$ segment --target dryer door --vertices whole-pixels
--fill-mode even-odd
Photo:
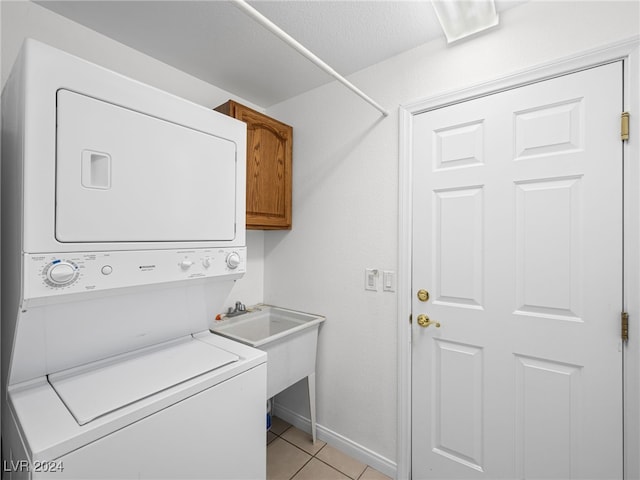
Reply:
[[[177,242],[234,240],[236,233],[236,146],[234,142],[61,88],[57,93],[56,226],[56,239],[61,242]]]

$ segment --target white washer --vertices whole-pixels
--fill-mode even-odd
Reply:
[[[140,83],[35,41],[27,40],[2,93],[2,450],[4,478],[155,478],[260,479],[266,476],[265,414],[266,386],[266,353],[208,333],[211,320],[221,310],[235,282],[246,272],[245,213],[246,126],[241,122]]]
[[[9,396],[12,415],[19,426],[19,439],[12,441],[12,457],[5,466],[15,477],[88,479],[92,478],[239,479],[265,478],[264,399],[266,395],[266,354],[205,332],[199,335],[180,339],[105,361],[60,372],[27,384],[10,387]],[[23,444],[24,451],[15,448]]]

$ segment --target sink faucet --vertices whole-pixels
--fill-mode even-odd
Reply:
[[[232,317],[247,313],[246,306],[239,301],[238,300],[235,304],[235,309],[232,309],[230,306],[226,315],[228,317]]]

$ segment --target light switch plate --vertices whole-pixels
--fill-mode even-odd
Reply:
[[[383,271],[383,291],[392,292],[396,291],[396,275],[394,271]]]
[[[378,282],[379,274],[377,269],[367,268],[365,271],[365,290],[378,291]]]

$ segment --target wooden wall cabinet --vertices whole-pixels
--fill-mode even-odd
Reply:
[[[247,123],[247,158],[246,223],[247,229],[291,229],[292,191],[292,127],[233,101],[229,101],[219,106],[215,110]]]

